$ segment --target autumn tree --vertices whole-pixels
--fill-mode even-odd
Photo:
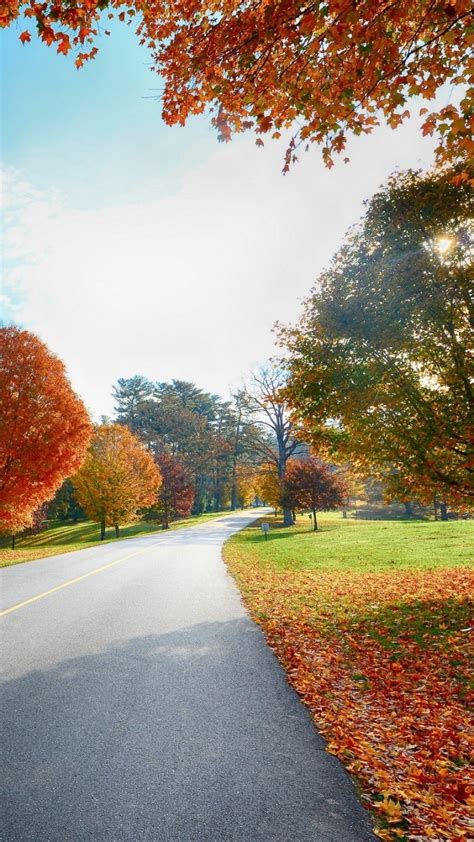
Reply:
[[[177,518],[185,518],[190,516],[193,506],[195,490],[193,477],[187,469],[172,455],[163,452],[157,456],[156,460],[162,477],[162,482],[155,505],[148,512],[148,517],[156,518],[162,523],[163,529],[168,529],[171,521]]]
[[[408,172],[392,176],[386,185],[369,201],[363,224],[351,232],[329,269],[320,276],[297,327],[281,332],[288,351],[289,384],[286,395],[308,438],[318,450],[325,445],[333,457],[353,463],[360,471],[396,485],[398,495],[403,485],[408,499],[436,494],[442,499],[473,500],[473,360],[472,248],[469,238],[474,212],[474,196],[466,185],[454,186],[450,175]]]
[[[257,423],[268,433],[255,442],[256,451],[260,453],[262,461],[269,462],[275,466],[279,482],[283,483],[285,479],[286,467],[290,457],[302,451],[303,446],[296,436],[295,426],[289,412],[289,408],[284,393],[284,388],[286,384],[286,375],[276,367],[268,366],[261,368],[259,372],[253,374],[251,383],[247,390],[247,397],[249,404],[253,409]],[[283,506],[284,525],[288,526],[293,523],[291,507]]]
[[[138,510],[153,503],[161,485],[161,475],[151,456],[135,436],[125,427],[115,424],[97,426],[84,465],[73,478],[78,500],[89,518],[100,523],[101,531],[101,539],[104,539],[106,526],[114,526],[116,537],[119,537],[119,525],[124,522],[128,522],[136,518]]]
[[[254,502],[258,494],[258,479],[259,471],[257,466],[243,463],[238,465],[235,478],[235,486],[236,502],[242,509]],[[234,504],[233,508],[237,508]]]
[[[283,484],[279,477],[277,467],[274,462],[264,462],[260,465],[256,481],[256,487],[258,495],[265,503],[276,509],[280,508],[283,491]],[[291,502],[289,507],[291,515]]]
[[[31,526],[34,512],[46,501],[51,498],[64,479],[79,468],[85,456],[92,429],[87,412],[82,402],[72,389],[66,375],[64,365],[34,334],[16,327],[0,328],[0,532],[16,533]]]
[[[409,102],[414,97],[425,99],[423,134],[439,133],[438,160],[469,159],[473,152],[472,127],[472,10],[470,0],[359,0],[358,4],[344,0],[318,0],[305,6],[290,0],[270,0],[264,3],[246,3],[241,0],[172,4],[157,0],[136,0],[121,10],[121,0],[76,0],[47,0],[43,4],[24,0],[12,0],[3,7],[0,23],[6,27],[22,15],[33,19],[42,42],[55,45],[58,53],[73,51],[77,67],[96,54],[100,18],[106,8],[122,20],[139,20],[138,37],[151,50],[154,67],[164,81],[162,118],[169,124],[184,124],[189,116],[210,110],[221,140],[229,140],[233,132],[255,130],[260,145],[264,136],[278,138],[286,129],[293,133],[286,157],[286,170],[300,144],[316,143],[322,146],[325,162],[331,166],[333,153],[343,152],[348,136],[369,132],[381,121],[394,128],[409,116]],[[431,104],[438,90],[447,84],[460,89],[460,96],[437,110]],[[32,39],[28,28],[19,35],[24,44]]]
[[[311,510],[313,517],[313,530],[318,531],[317,512],[324,510],[331,510],[343,505],[347,494],[342,478],[319,459],[309,457],[302,460],[291,460],[288,465],[283,486],[282,502],[291,508],[302,510]]]

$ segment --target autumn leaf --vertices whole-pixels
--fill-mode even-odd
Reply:
[[[24,44],[27,43],[31,41],[31,36],[29,32],[27,31],[23,31],[19,37],[21,42]]]
[[[71,46],[68,35],[62,34],[60,42],[57,48],[57,52],[62,54],[67,55],[67,54],[71,48]]]
[[[49,26],[45,26],[41,33],[41,39],[49,46],[56,40],[56,36],[53,29]]]

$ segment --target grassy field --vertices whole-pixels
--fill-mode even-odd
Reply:
[[[337,755],[360,784],[363,800],[376,816],[377,835],[386,840],[467,840],[467,791],[465,781],[469,716],[469,597],[474,591],[474,522],[384,521],[342,519],[340,514],[320,515],[321,532],[311,533],[309,519],[300,517],[296,526],[284,529],[275,521],[266,542],[258,524],[233,537],[225,546],[224,556],[241,589],[249,609],[259,624],[327,741],[329,751]]]
[[[7,546],[0,548],[0,567],[4,567],[41,558],[94,546],[98,544],[112,541],[123,540],[143,534],[162,532],[161,528],[155,524],[140,521],[121,527],[119,540],[115,538],[114,528],[107,529],[105,542],[100,542],[100,524],[88,521],[84,521],[76,524],[66,524],[62,522],[55,522],[47,529],[35,535],[17,539],[15,551]],[[226,513],[207,513],[175,521],[169,526],[172,530],[200,524]]]

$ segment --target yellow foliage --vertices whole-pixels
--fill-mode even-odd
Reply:
[[[89,518],[107,525],[115,525],[133,520],[136,516],[138,509],[153,504],[162,481],[161,475],[152,457],[134,435],[124,426],[113,424],[99,426],[95,432],[84,464],[73,480],[79,502],[86,512]]]

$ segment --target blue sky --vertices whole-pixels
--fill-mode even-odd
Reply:
[[[211,130],[204,121],[193,120],[186,129],[165,127],[160,116],[160,102],[153,99],[160,84],[159,77],[150,71],[148,52],[139,45],[133,29],[116,21],[111,26],[112,34],[98,39],[99,51],[94,61],[77,70],[71,57],[60,56],[33,37],[29,44],[22,45],[17,38],[25,26],[34,32],[31,23],[12,27],[2,34],[2,61],[4,77],[2,155],[4,164],[14,166],[25,172],[40,190],[56,185],[65,191],[68,201],[77,206],[93,206],[109,204],[128,196],[139,198],[171,190],[173,180],[202,157],[210,140]]]
[[[24,46],[17,40],[23,26],[1,33],[3,79],[1,157],[4,207],[2,303],[5,317],[35,332],[65,361],[73,384],[95,416],[112,411],[111,386],[118,378],[140,373],[154,380],[189,379],[210,390],[225,394],[274,351],[273,323],[296,320],[304,297],[339,245],[348,227],[360,219],[364,201],[395,168],[427,166],[432,160],[433,141],[421,137],[416,119],[394,132],[384,127],[349,144],[350,164],[325,170],[316,147],[303,156],[287,177],[281,175],[285,142],[255,146],[255,138],[245,134],[222,146],[204,117],[194,119],[185,127],[168,128],[161,121],[159,103],[151,99],[160,79],[149,70],[147,52],[139,47],[132,29],[116,23],[110,37],[102,37],[98,57],[78,72],[72,60],[34,41]]]

